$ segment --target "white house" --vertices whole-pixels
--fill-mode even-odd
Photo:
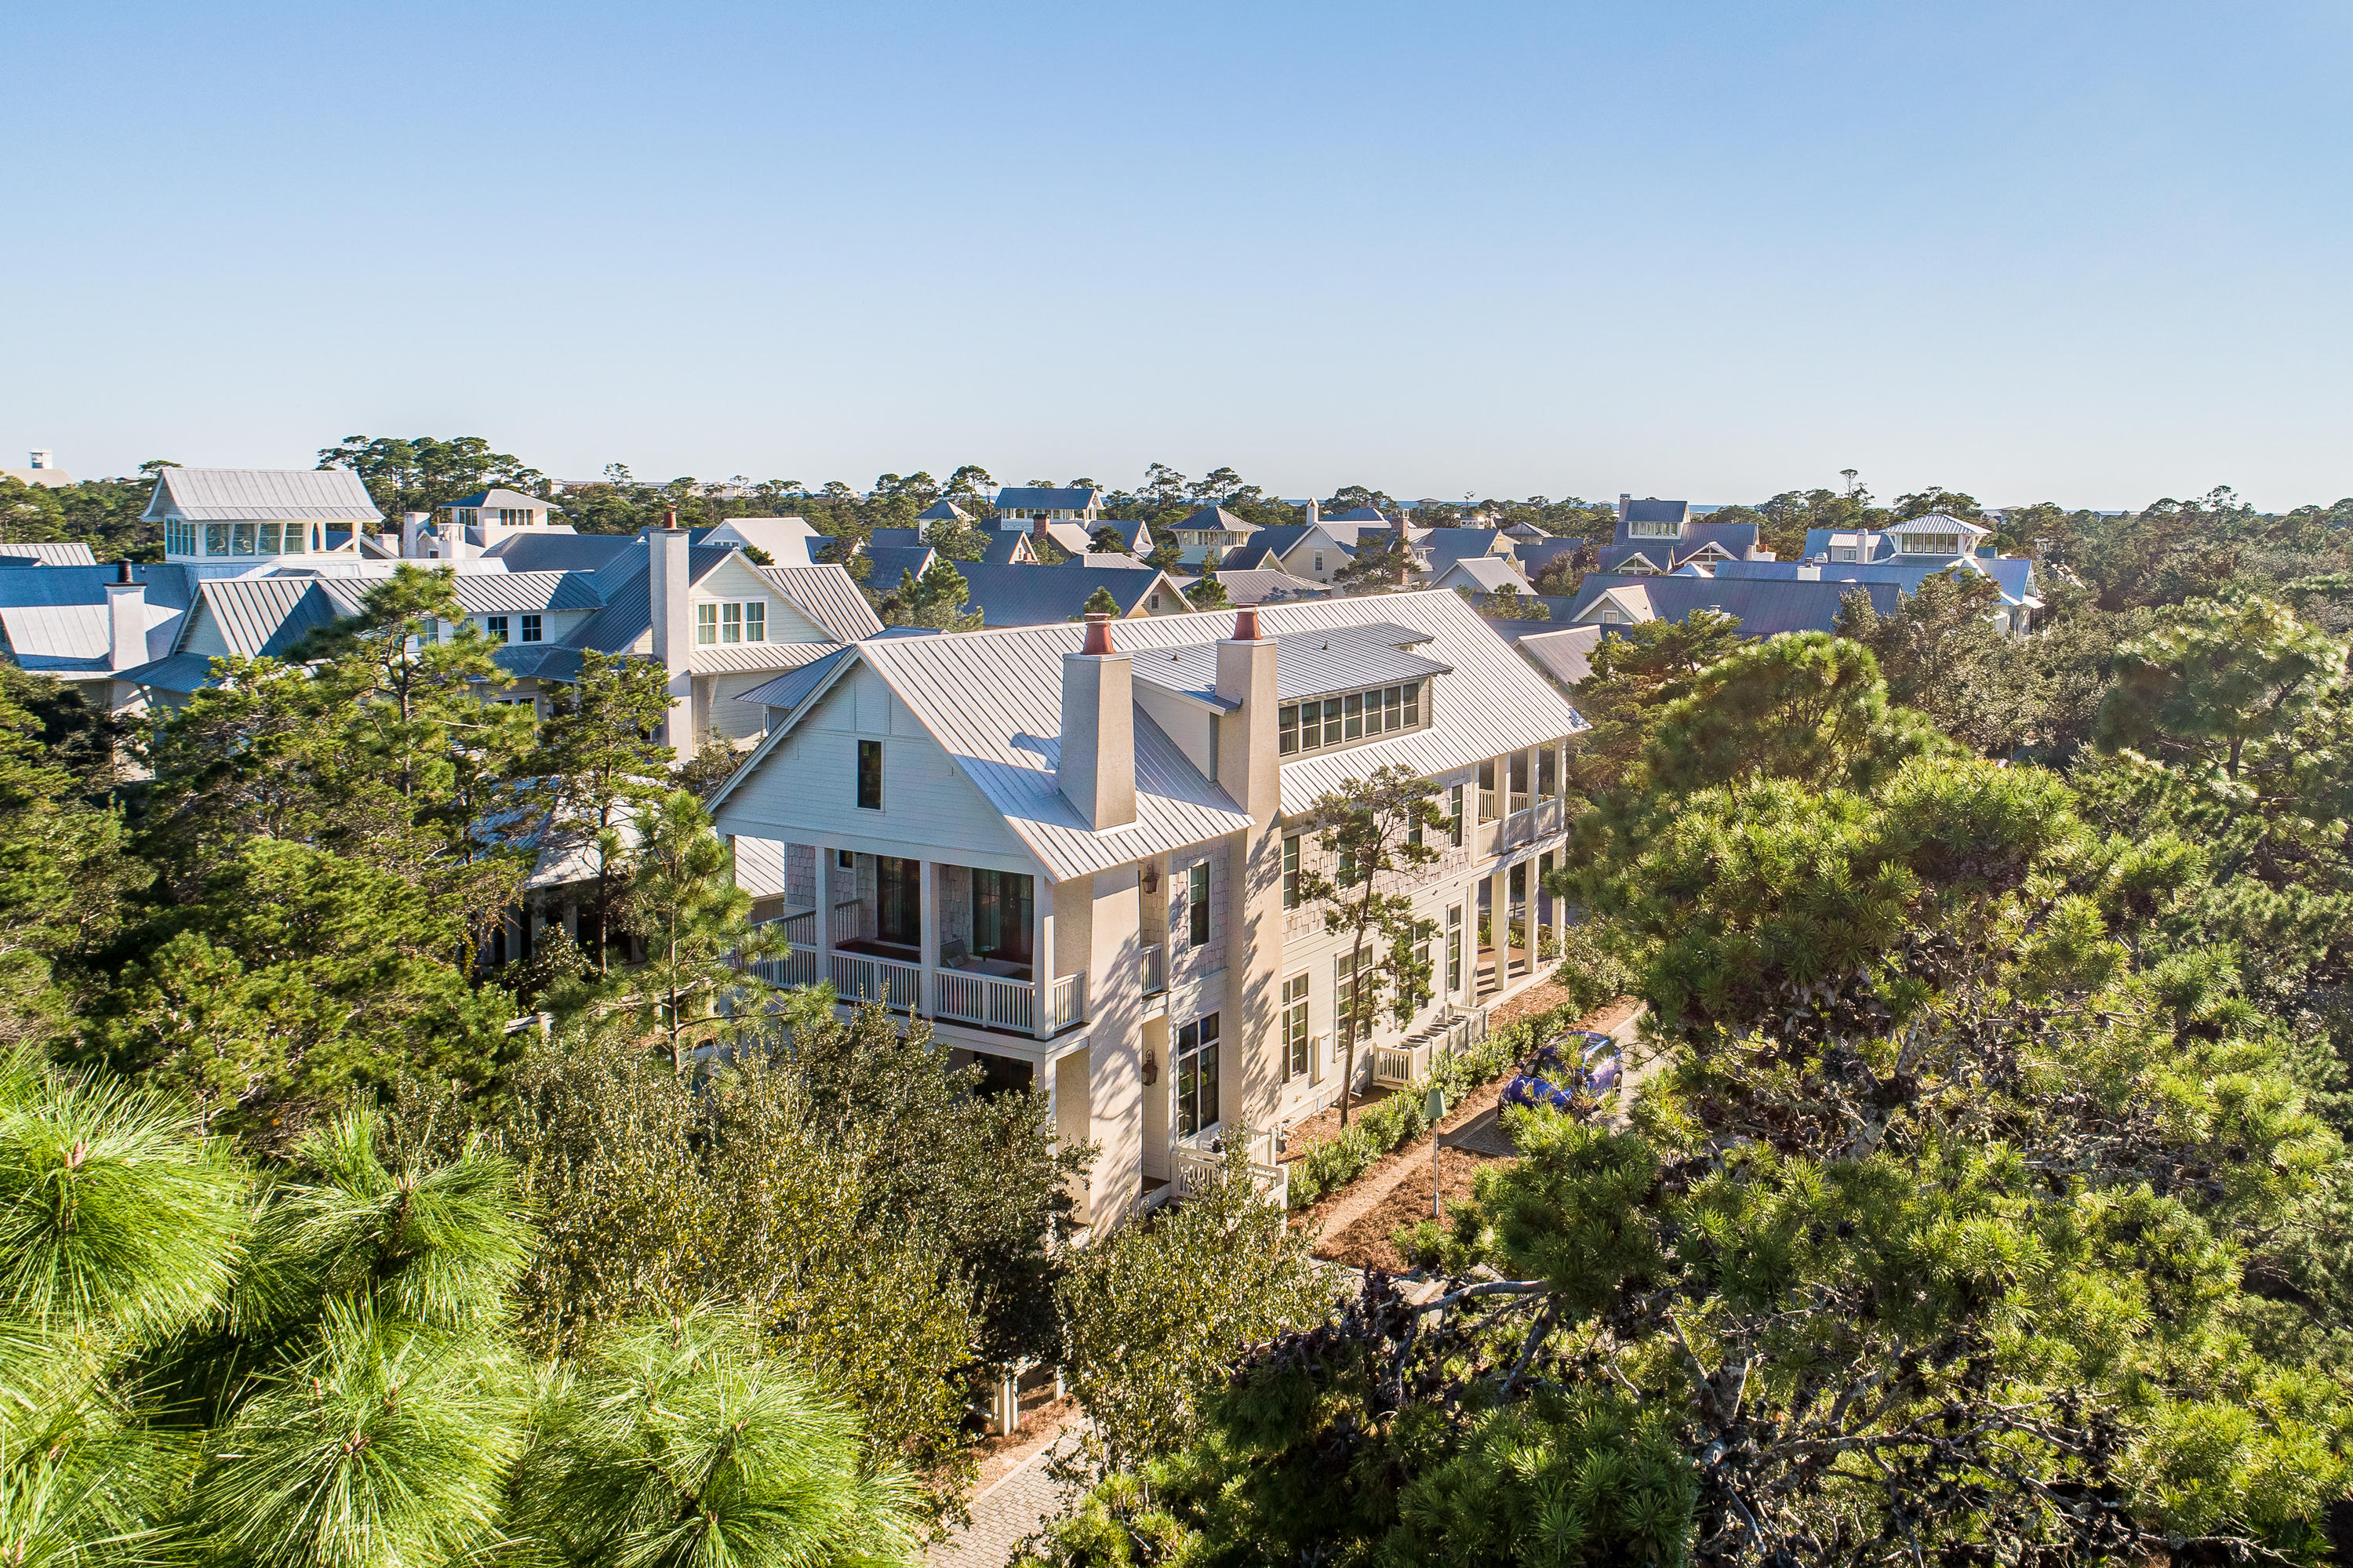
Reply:
[[[1437,863],[1397,883],[1432,925],[1433,999],[1401,1031],[1384,1017],[1356,1052],[1361,1074],[1396,1083],[1426,1067],[1431,1042],[1482,1026],[1482,1000],[1535,970],[1539,878],[1564,844],[1565,745],[1584,721],[1451,590],[1140,619],[869,640],[835,652],[749,694],[771,710],[767,737],[713,800],[716,819],[744,863],[782,864],[785,893],[763,905],[796,945],[770,977],[787,984],[828,978],[842,996],[922,1015],[963,1059],[987,1059],[998,1080],[1042,1086],[1060,1135],[1102,1145],[1082,1201],[1092,1223],[1113,1224],[1188,1181],[1220,1139],[1250,1129],[1253,1158],[1271,1181],[1272,1138],[1338,1097],[1346,1042],[1338,1019],[1360,971],[1300,895],[1300,873],[1323,862],[1310,822],[1319,795],[1389,763],[1430,778],[1451,825],[1436,831]]]
[[[372,536],[383,516],[356,473],[342,469],[282,471],[169,468],[163,470],[142,520],[164,524],[166,561],[219,571],[265,570],[286,557],[380,557],[387,555]]]

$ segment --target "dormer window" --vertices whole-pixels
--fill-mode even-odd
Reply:
[[[1629,520],[1625,527],[1630,537],[1679,538],[1682,525],[1675,520]]]
[[[1421,727],[1423,714],[1423,683],[1415,682],[1345,694],[1282,706],[1278,711],[1279,753],[1284,755],[1322,750],[1392,733]]]
[[[696,606],[696,644],[708,646],[724,643],[765,642],[765,600],[725,602],[706,602]]]
[[[527,508],[500,508],[496,510],[497,520],[501,525],[515,526],[531,525],[533,513]]]
[[[1830,556],[1833,561],[1852,562],[1858,560],[1858,551],[1856,546],[1838,546],[1831,548]]]
[[[1960,535],[1957,533],[1935,533],[1915,532],[1903,535],[1905,553],[1910,555],[1953,556],[1960,554]]]

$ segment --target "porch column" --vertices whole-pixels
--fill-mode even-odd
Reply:
[[[1039,1039],[1050,1038],[1052,1033],[1051,1010],[1056,963],[1054,917],[1055,887],[1050,878],[1041,873],[1033,874],[1033,984],[1035,991],[1034,1035]]]
[[[830,843],[820,841],[813,845],[815,863],[814,877],[815,927],[817,940],[816,980],[828,982],[831,975],[830,958],[839,934],[835,929],[836,917],[831,886],[834,852]]]
[[[940,868],[936,863],[923,861],[918,863],[919,906],[917,1002],[915,1012],[928,1013],[933,1010],[935,980],[931,971],[939,956],[938,898],[937,880]]]

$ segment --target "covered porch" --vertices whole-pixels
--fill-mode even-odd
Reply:
[[[774,984],[797,988],[828,979],[845,1003],[876,1002],[897,1012],[991,1033],[1049,1040],[1084,1025],[1088,1019],[1086,975],[1050,973],[1055,945],[1052,899],[1038,897],[1039,882],[1031,872],[897,857],[825,842],[771,844],[739,842],[738,867],[763,858],[751,843],[781,851],[781,891],[765,895],[755,884],[754,924],[779,927],[793,948],[789,956],[755,965],[755,972]]]

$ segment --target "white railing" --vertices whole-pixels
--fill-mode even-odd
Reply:
[[[791,947],[787,954],[748,965],[749,972],[771,985],[786,988],[808,987],[818,979],[818,958],[816,937],[816,910],[807,910],[780,916],[769,921],[755,923],[758,927],[779,927]]]
[[[1191,1198],[1222,1177],[1226,1167],[1227,1154],[1211,1150],[1203,1139],[1179,1140],[1173,1151],[1172,1172],[1174,1195],[1180,1200]],[[1287,1207],[1288,1167],[1274,1161],[1271,1133],[1254,1135],[1248,1168],[1251,1180],[1262,1195],[1278,1207]]]
[[[1374,1047],[1373,1074],[1375,1085],[1390,1088],[1398,1088],[1428,1075],[1432,1048],[1430,1041]]]
[[[830,978],[837,993],[843,1001],[878,1002],[895,1010],[913,1012],[920,1003],[922,969],[919,965],[868,956],[837,951],[831,955]]]
[[[1143,947],[1143,992],[1149,997],[1167,991],[1166,948],[1165,944],[1147,944]]]
[[[1035,1031],[1037,988],[1034,982],[964,970],[934,969],[932,1013],[939,1019],[1025,1032]]]
[[[1058,1032],[1083,1022],[1086,1015],[1086,978],[1083,972],[1057,978],[1053,982],[1049,1022],[1050,1031]]]

